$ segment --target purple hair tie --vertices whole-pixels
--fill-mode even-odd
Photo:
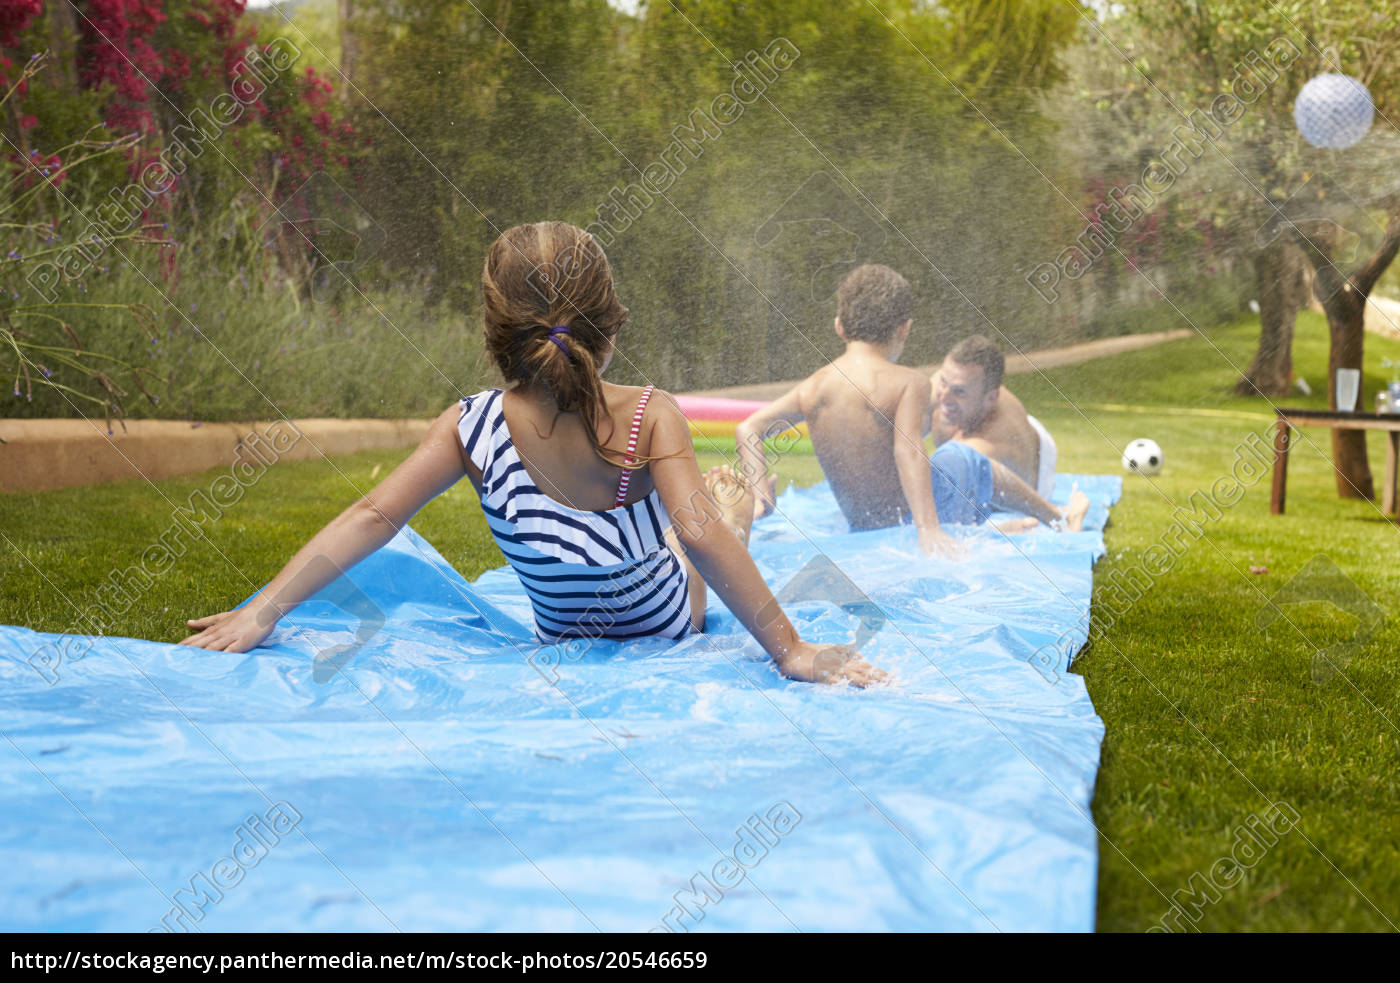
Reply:
[[[548,340],[552,342],[572,361],[572,356],[568,349],[560,339],[558,335],[566,335],[571,337],[571,333],[568,325],[564,324],[558,324],[551,329]]]

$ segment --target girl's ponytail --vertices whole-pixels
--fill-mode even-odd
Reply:
[[[594,237],[580,228],[559,221],[510,228],[497,239],[488,253],[483,274],[484,323],[487,350],[508,381],[539,384],[550,390],[561,412],[577,412],[596,454],[612,465],[624,467],[623,454],[606,449],[597,432],[598,421],[609,418],[599,372],[614,338],[626,319],[627,309],[618,301],[606,257]]]

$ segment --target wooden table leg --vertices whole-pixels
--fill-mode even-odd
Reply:
[[[1397,513],[1397,469],[1400,465],[1400,431],[1386,431],[1387,438],[1382,505],[1382,512],[1388,515]]]
[[[1272,483],[1270,509],[1272,514],[1283,514],[1285,510],[1288,458],[1290,439],[1290,425],[1286,420],[1280,419],[1276,422],[1274,444],[1275,456]]]

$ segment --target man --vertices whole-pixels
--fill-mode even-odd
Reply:
[[[912,521],[924,552],[958,556],[963,548],[941,529],[942,523],[979,524],[998,509],[1030,515],[1005,531],[1023,531],[1039,521],[1070,530],[1081,529],[1089,500],[1080,492],[1064,510],[1054,507],[1009,469],[969,445],[952,441],[928,457],[922,441],[932,413],[928,380],[917,370],[896,364],[912,330],[913,294],[906,280],[887,266],[868,264],[847,275],[838,292],[834,331],[845,343],[846,351],[779,399],[754,413],[735,430],[744,476],[755,486],[755,514],[765,514],[773,505],[773,485],[768,480],[763,438],[806,420],[817,459],[852,530],[877,529]]]
[[[1042,424],[1027,413],[1020,400],[1002,385],[1005,360],[996,344],[979,334],[960,341],[948,354],[931,380],[933,402],[930,428],[937,446],[956,440],[1001,463],[1048,500],[1053,492],[1057,452],[1053,439]]]

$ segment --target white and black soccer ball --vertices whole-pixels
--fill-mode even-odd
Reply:
[[[1158,444],[1150,439],[1138,438],[1128,444],[1122,455],[1122,466],[1128,472],[1154,476],[1161,472],[1163,465],[1163,454]]]

